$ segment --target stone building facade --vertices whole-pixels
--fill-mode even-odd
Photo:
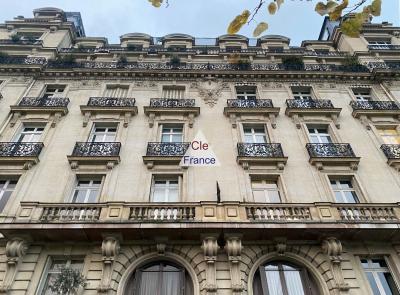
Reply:
[[[29,294],[52,294],[49,287],[63,265],[80,271],[87,283],[77,294],[159,295],[318,294],[399,294],[400,278],[400,81],[400,29],[388,24],[365,24],[359,38],[350,38],[330,26],[327,40],[303,41],[300,47],[291,47],[287,37],[268,35],[255,40],[238,35],[225,35],[213,40],[198,39],[184,34],[173,34],[158,38],[136,33],[122,35],[120,44],[109,44],[106,38],[78,37],[76,28],[58,8],[35,9],[33,18],[19,17],[0,25],[0,233],[0,293],[16,295]],[[200,130],[221,164],[214,167],[181,167],[179,163],[191,141]]]

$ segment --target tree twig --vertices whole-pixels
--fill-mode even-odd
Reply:
[[[256,15],[261,8],[265,3],[265,1],[264,0],[260,0],[259,4],[253,9],[252,16],[248,22],[246,23],[249,24],[250,24],[251,21],[253,21]]]

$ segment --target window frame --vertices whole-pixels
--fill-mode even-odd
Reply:
[[[102,94],[103,97],[120,98],[125,98],[129,97],[130,93],[130,89],[131,89],[129,84],[106,84],[103,89]],[[108,95],[107,91],[118,89],[118,88],[122,89],[115,95]],[[122,90],[126,90],[124,94],[122,91]]]
[[[183,122],[179,123],[171,122],[161,122],[163,123],[159,123],[159,142],[164,143],[182,143],[185,141],[185,125]],[[175,128],[182,128],[181,137],[181,141],[166,141],[164,142],[163,139],[164,132],[164,128],[168,128],[171,130]],[[173,139],[170,137],[175,136],[173,135],[177,133],[169,132],[168,131],[167,136],[169,133],[170,140]]]
[[[372,126],[376,129],[373,131],[376,131],[376,135],[378,139],[381,144],[399,144],[400,146],[400,125],[398,124],[390,124],[392,125],[384,124],[375,124]],[[399,142],[397,143],[389,143],[385,142],[384,138],[387,137],[396,137],[394,136],[383,136],[380,131],[382,131],[383,130],[393,130],[397,133],[397,137],[399,137]]]
[[[151,177],[151,182],[150,191],[149,202],[154,203],[174,203],[181,202],[183,201],[182,190],[183,175],[179,174],[153,174]],[[177,201],[168,201],[156,202],[154,201],[155,183],[157,181],[174,181],[177,180]],[[166,194],[164,191],[164,196],[165,198]],[[169,193],[168,195],[168,200],[169,198]]]
[[[242,138],[244,143],[258,143],[254,141],[256,133],[257,134],[261,135],[262,134],[254,132],[255,129],[259,128],[264,130],[264,135],[265,141],[262,143],[270,143],[271,141],[270,134],[269,136],[268,126],[264,125],[266,124],[249,123],[243,122],[241,125],[241,138]],[[251,142],[247,142],[246,139],[246,133],[245,129],[246,129],[249,128],[253,131],[251,133],[253,141]]]
[[[93,123],[88,136],[87,139],[88,142],[95,143],[115,142],[117,142],[118,133],[119,129],[119,122],[93,122]],[[102,132],[98,132],[100,133],[104,133],[103,135],[103,139],[100,141],[93,141],[93,137],[96,133],[96,128],[106,128],[106,131]],[[113,141],[105,141],[104,138],[107,134],[111,134],[112,133],[107,133],[107,130],[111,128],[115,128],[114,137]]]
[[[65,84],[46,84],[44,87],[40,96],[42,98],[61,98],[65,97],[67,88],[67,85]],[[55,87],[53,88],[57,90],[54,92],[49,92],[49,87]],[[62,87],[63,91],[59,91]]]
[[[330,124],[321,124],[305,123],[306,130],[307,134],[308,142],[314,144],[324,144],[335,143],[336,141],[333,135],[333,133],[331,129]],[[330,142],[327,143],[321,142],[321,139],[320,134],[322,135],[324,134],[329,136]],[[318,131],[318,129],[322,129],[322,128],[326,129],[327,132],[326,133],[318,133],[320,132],[314,133],[310,133],[309,129],[313,129]],[[317,134],[313,136],[318,138],[318,142],[314,142],[310,139],[312,138],[311,134]]]
[[[17,130],[12,138],[12,141],[16,143],[34,143],[43,142],[43,138],[46,131],[47,126],[47,122],[34,122],[24,121],[26,122],[21,122],[21,124]],[[30,141],[32,140],[26,141],[21,141],[21,136],[25,133],[24,131],[25,128],[34,128],[35,130],[38,128],[43,128],[43,129],[40,134],[39,139],[40,140],[34,141]],[[30,137],[35,136],[33,135],[38,133],[37,131],[33,133],[29,132],[25,132],[30,135]]]
[[[239,100],[249,101],[253,101],[259,99],[258,88],[256,85],[252,86],[253,85],[245,86],[236,85],[235,87],[234,85],[235,94],[235,98]],[[253,90],[254,92],[254,93],[252,92]]]
[[[332,203],[337,203],[335,194],[331,184],[331,179],[350,180],[355,191],[358,199],[358,203],[354,203],[354,204],[358,204],[367,203],[369,202],[365,191],[361,184],[360,180],[356,174],[352,174],[332,173],[329,173],[325,174],[326,181],[325,183],[327,186],[328,192],[327,190],[327,195],[331,196],[330,198]],[[349,203],[347,204],[351,204],[353,203]]]
[[[264,181],[262,180],[274,182],[276,183],[279,194],[280,199],[280,203],[288,203],[287,194],[285,183],[282,175],[280,174],[276,174],[254,173],[250,173],[252,174],[248,174],[249,194],[251,197],[248,201],[256,203],[256,201],[254,197],[253,188],[253,181]],[[268,204],[268,202],[264,202],[264,204]],[[269,204],[273,204],[275,203],[271,203]]]
[[[160,98],[165,99],[185,99],[187,96],[187,87],[184,85],[161,85],[160,94]],[[173,94],[175,90],[179,96],[171,95],[172,92]],[[169,93],[170,91],[170,95],[165,93]]]
[[[9,185],[10,181],[16,181],[14,188],[11,192],[6,202],[5,203],[3,208],[0,207],[0,215],[5,213],[7,207],[9,204],[10,200],[15,193],[15,192],[17,189],[17,188],[21,175],[0,175],[0,181],[6,181],[7,185]],[[5,192],[10,190],[5,189],[4,191],[1,187],[0,192],[0,199],[1,201],[3,197]]]
[[[100,184],[98,188],[98,193],[96,197],[96,201],[91,203],[99,203],[101,199],[102,195],[103,188],[105,181],[105,177],[107,177],[103,174],[97,174],[89,175],[81,174],[77,174],[75,177],[72,187],[72,188],[69,193],[68,201],[69,203],[78,204],[82,203],[83,204],[91,204],[87,202],[81,203],[83,202],[73,202],[74,198],[75,192],[77,189],[80,180],[81,181],[89,181],[91,182],[100,180]],[[85,199],[86,199],[90,196],[90,192],[88,195],[88,190],[85,195]]]
[[[372,87],[350,87],[350,90],[352,98],[355,101],[373,101],[377,100],[377,99]],[[364,94],[362,94],[362,91],[368,91],[369,93],[367,96],[364,92]],[[365,99],[365,97],[369,97],[369,99]],[[360,98],[360,99],[358,98],[359,96]]]
[[[317,99],[317,96],[315,92],[311,86],[290,86],[290,95],[292,99],[307,100],[313,100]]]

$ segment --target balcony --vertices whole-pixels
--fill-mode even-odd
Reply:
[[[154,165],[162,164],[171,165],[178,165],[184,155],[189,147],[190,143],[186,142],[173,142],[169,143],[165,142],[149,142],[147,146],[146,156],[143,156],[143,160],[149,169],[153,168]]]
[[[393,167],[397,170],[400,171],[400,144],[384,144],[380,146],[382,150],[388,160],[388,162],[389,166]]]
[[[39,156],[44,145],[40,142],[0,142],[0,165],[9,167],[11,170],[13,167],[17,168],[22,168],[26,170],[30,169],[31,167],[39,162]]]
[[[123,120],[123,126],[127,127],[130,121],[131,117],[137,114],[138,110],[135,104],[135,98],[127,98],[105,97],[90,97],[87,105],[81,105],[80,107],[81,111],[84,116],[83,126],[86,127],[88,123],[92,116],[101,115],[112,115],[119,119]]]
[[[357,170],[360,159],[359,157],[356,157],[349,143],[320,143],[322,144],[307,143],[306,148],[310,157],[309,161],[311,164],[316,166],[319,170],[323,169],[323,166],[349,166],[352,170]]]
[[[338,234],[352,236],[358,238],[362,236],[371,238],[378,228],[381,239],[385,233],[393,237],[400,223],[400,203],[369,203],[343,204],[326,202],[310,203],[242,203],[238,202],[152,203],[131,203],[123,202],[91,203],[80,204],[72,203],[54,203],[22,202],[17,214],[11,218],[5,217],[0,224],[0,229],[3,234],[18,233],[18,231],[35,230],[35,237],[42,239],[62,240],[67,232],[70,240],[92,239],[96,235],[101,236],[103,230],[120,232],[122,225],[124,235],[135,236],[145,236],[150,239],[158,235],[161,228],[167,236],[193,239],[206,231],[220,230],[220,228],[245,230],[246,234],[258,238],[261,230],[267,230],[270,237],[278,237],[282,235],[282,227],[293,238],[307,238],[314,239],[319,236]]]
[[[23,97],[21,101],[16,105],[11,105],[10,107],[13,114],[13,117],[10,122],[11,127],[13,127],[19,117],[29,114],[47,114],[51,121],[51,126],[54,128],[60,119],[60,118],[68,113],[68,105],[70,101],[69,98],[55,97]]]
[[[236,128],[237,124],[237,120],[244,116],[253,116],[268,117],[274,129],[276,126],[276,116],[278,116],[280,109],[273,106],[272,99],[243,100],[245,99],[227,99],[227,105],[224,109],[225,116],[229,117],[233,127]]]
[[[400,105],[398,102],[390,101],[352,101],[350,104],[353,109],[352,115],[356,118],[360,118],[362,120],[363,124],[368,126],[368,122],[367,118],[370,117],[376,116],[380,117],[384,116],[389,117],[396,117],[400,116]]]
[[[67,157],[72,169],[77,169],[81,165],[105,165],[107,169],[111,169],[120,162],[120,156],[121,142],[77,142],[73,150],[72,154]]]
[[[151,98],[150,101],[150,105],[144,107],[144,112],[149,118],[149,126],[152,127],[154,126],[154,120],[156,116],[169,115],[180,115],[188,119],[189,123],[189,127],[193,127],[194,122],[194,118],[200,114],[200,108],[195,106],[195,99],[181,99],[159,98]]]
[[[251,165],[260,166],[274,166],[280,170],[284,168],[288,158],[284,156],[284,154],[280,143],[238,143],[237,146],[238,153],[237,160],[238,164],[242,165],[244,169],[249,169]]]
[[[390,44],[376,44],[372,45],[368,45],[368,49],[372,51],[396,51],[400,50],[400,45]]]
[[[285,111],[286,115],[292,118],[295,123],[297,128],[300,128],[300,118],[308,116],[329,116],[338,128],[339,126],[337,120],[339,115],[341,111],[341,108],[335,108],[330,100],[322,99],[287,99],[286,102],[287,107]]]

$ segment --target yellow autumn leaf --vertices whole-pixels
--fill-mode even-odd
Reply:
[[[254,38],[255,37],[258,37],[260,35],[265,31],[268,29],[268,24],[264,22],[262,22],[258,24],[253,33]]]
[[[275,14],[277,10],[277,6],[275,2],[271,2],[268,6],[268,10],[271,15]]]
[[[370,14],[372,14],[374,16],[379,16],[381,15],[381,11],[382,1],[380,0],[374,0],[371,4],[370,6],[369,4],[370,8]]]
[[[359,37],[362,26],[365,21],[365,13],[358,13],[352,18],[350,18],[346,20],[342,23],[340,27],[342,32],[346,35],[350,37],[356,38]]]
[[[276,2],[279,10],[280,6],[284,3],[284,0],[276,0]]]
[[[148,0],[153,6],[158,8],[159,7],[162,5],[163,0]]]
[[[238,54],[230,54],[228,57],[228,63],[235,64],[237,64],[238,63],[240,59],[240,55]]]
[[[322,2],[318,2],[315,7],[315,11],[321,15],[322,16],[330,13],[334,11],[334,9],[339,5],[336,2],[331,0],[332,1],[328,1],[327,4],[325,4]]]
[[[348,4],[349,4],[349,0],[343,0],[341,4],[336,6],[333,10],[333,11],[329,13],[330,20],[335,21],[339,19],[342,15],[342,11],[346,8],[347,8]]]
[[[235,18],[230,24],[227,30],[228,34],[236,34],[247,21],[250,15],[250,11],[246,10],[244,10],[241,14],[235,17]]]

